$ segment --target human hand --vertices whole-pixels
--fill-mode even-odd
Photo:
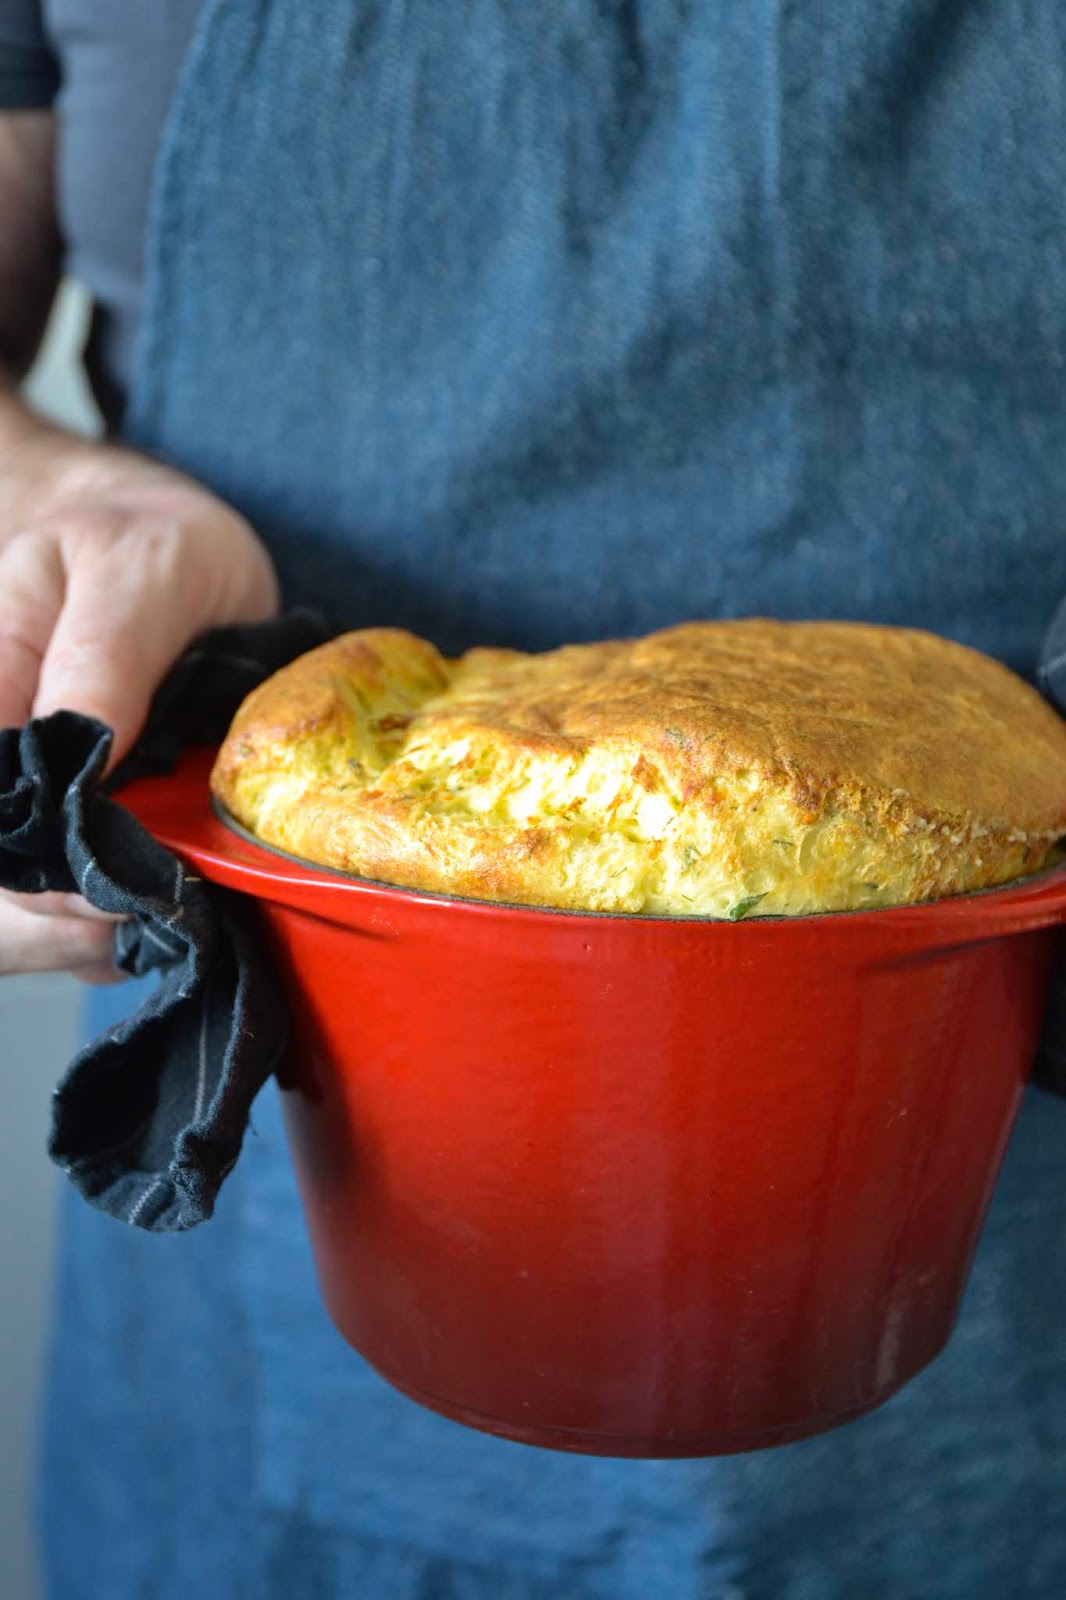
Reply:
[[[194,637],[216,626],[265,620],[278,609],[278,589],[270,558],[244,519],[207,490],[169,469],[117,446],[78,441],[41,426],[0,460],[0,726],[13,726],[63,708],[94,716],[114,729],[112,765],[130,749],[143,725],[152,695],[169,668]],[[68,969],[89,981],[113,981],[119,976],[111,962],[112,920],[77,896],[0,894],[0,974]]]

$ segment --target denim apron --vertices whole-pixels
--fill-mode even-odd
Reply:
[[[1066,13],[1056,4],[963,5],[954,0],[858,0],[830,9],[765,0],[729,7],[682,0],[221,0],[208,0],[159,156],[149,247],[148,310],[127,432],[240,506],[271,544],[289,599],[327,607],[353,624],[402,623],[454,650],[476,641],[541,647],[707,615],[849,616],[928,626],[1031,670],[1041,632],[1066,585],[1066,164]],[[144,1238],[77,1206],[67,1214],[47,1438],[45,1517],[49,1568],[56,1600],[188,1600],[803,1600],[1060,1597],[1066,1590],[1066,1104],[1029,1096],[994,1202],[960,1327],[947,1353],[883,1410],[839,1432],[771,1452],[707,1462],[619,1462],[551,1455],[480,1436],[424,1412],[388,1389],[334,1334],[320,1303],[271,1091],[213,1222],[192,1237]]]

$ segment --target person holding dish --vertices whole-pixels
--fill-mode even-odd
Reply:
[[[940,3],[853,6],[828,19],[791,8],[694,9],[675,0],[570,4],[549,17],[495,2],[466,9],[379,0],[184,0],[163,12],[124,0],[0,0],[0,715],[8,725],[64,704],[103,717],[128,749],[162,673],[189,640],[212,624],[268,617],[280,602],[323,605],[352,627],[399,624],[451,654],[481,642],[531,649],[642,632],[692,616],[847,617],[931,628],[1031,674],[1043,629],[1066,584],[1065,264],[1054,226],[1066,189],[1058,84],[1066,62],[1066,22],[1052,6],[990,16]],[[841,1432],[749,1458],[632,1464],[540,1455],[462,1431],[400,1400],[338,1342],[319,1307],[272,1096],[214,1221],[190,1239],[146,1240],[78,1207],[66,1215],[46,1454],[45,1530],[53,1594],[415,1596],[796,1600],[856,1593],[1057,1596],[1066,1581],[1066,1541],[1055,1493],[1066,1463],[1066,1206],[1059,1177],[1066,1108],[1045,1099],[1027,1104],[998,1194],[960,1332],[944,1357],[886,1408]],[[16,397],[63,263],[90,283],[96,308],[85,360],[110,433],[106,443],[78,442],[32,418]],[[80,906],[7,901],[0,912],[0,968],[109,975],[110,930]],[[120,987],[93,1001],[96,1029],[131,1003]]]

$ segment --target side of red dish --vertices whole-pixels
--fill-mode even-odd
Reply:
[[[703,1455],[752,1448],[814,1433],[876,1406],[937,1354],[950,1334],[993,1183],[1037,1043],[1059,922],[1066,918],[1066,870],[981,895],[895,910],[736,924],[575,914],[447,900],[347,878],[276,855],[233,833],[211,810],[207,787],[210,752],[191,752],[173,777],[140,781],[120,797],[155,834],[209,879],[254,896],[293,1009],[294,1041],[282,1084],[291,1140],[326,1301],[342,1333],[400,1389],[454,1418],[527,1443],[622,1456]]]

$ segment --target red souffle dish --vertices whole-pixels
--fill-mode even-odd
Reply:
[[[941,1351],[955,1320],[981,1225],[1038,1041],[1060,922],[1066,918],[1066,870],[1053,870],[997,889],[890,909],[737,921],[569,912],[456,898],[368,881],[291,859],[257,842],[212,809],[208,783],[214,751],[191,751],[174,775],[137,782],[121,798],[156,836],[209,880],[252,897],[292,1009],[293,1034],[280,1089],[325,1301],[340,1331],[387,1379],[416,1400],[460,1422],[533,1445],[616,1456],[703,1456],[782,1443],[829,1428],[879,1405]]]

